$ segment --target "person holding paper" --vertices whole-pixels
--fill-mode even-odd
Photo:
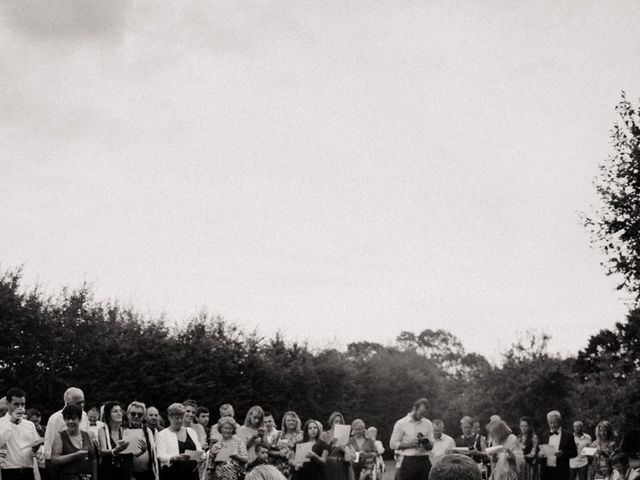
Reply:
[[[397,421],[394,426],[390,441],[390,449],[398,450],[402,457],[402,461],[399,471],[399,480],[428,480],[431,465],[429,454],[434,439],[432,422],[425,417],[431,405],[426,398],[421,398],[414,403],[412,411],[405,417]]]
[[[99,476],[102,478],[107,478],[111,480],[130,480],[132,476],[132,468],[133,454],[125,452],[129,446],[129,442],[124,437],[124,429],[123,425],[124,415],[121,405],[115,401],[105,403],[103,413],[104,418],[102,420],[104,427],[98,431],[98,438],[101,460],[99,466]],[[138,446],[137,452],[144,450],[147,446],[141,442]]]
[[[490,455],[493,450],[495,457],[494,466],[491,473],[491,480],[517,480],[524,461],[522,450],[518,440],[511,430],[503,420],[496,419],[487,424],[487,431],[492,444],[492,448],[486,450]]]
[[[329,445],[320,439],[322,428],[320,422],[310,419],[305,424],[303,428],[303,438],[302,442],[298,444],[296,448],[305,445],[309,446],[308,451],[300,461],[296,462],[293,476],[294,480],[326,480],[325,467],[329,453]],[[298,452],[296,452],[296,459],[298,459]]]
[[[570,472],[570,467],[569,463],[570,459],[577,456],[577,448],[572,434],[561,429],[561,413],[555,410],[547,413],[547,421],[549,428],[549,433],[543,437],[543,444],[538,455],[543,461],[541,475],[542,480],[569,480]]]
[[[247,463],[248,457],[245,442],[239,439],[236,435],[236,423],[233,417],[221,417],[216,427],[220,435],[220,440],[212,445],[210,451],[211,465],[209,478],[212,480],[236,480],[240,478],[245,464]]]
[[[127,406],[127,415],[130,431],[140,430],[145,443],[145,449],[140,451],[133,459],[133,476],[135,480],[158,480],[159,476],[159,467],[157,458],[154,433],[152,429],[143,423],[146,413],[146,406],[143,402],[133,401]]]
[[[345,425],[344,416],[339,412],[333,412],[330,416],[328,421],[329,429],[321,435],[321,439],[330,446],[329,456],[328,454],[325,470],[327,480],[347,480],[354,478],[351,464],[349,459],[345,454],[346,443],[341,439],[339,440],[336,435],[341,426]]]
[[[583,449],[589,447],[592,442],[591,436],[584,432],[584,426],[582,421],[577,420],[573,422],[574,439],[578,453],[577,457],[570,459],[570,480],[587,480],[588,476],[588,472],[589,458],[583,454]]]
[[[199,480],[198,462],[204,460],[204,453],[198,440],[196,432],[192,428],[183,426],[184,417],[186,409],[181,403],[175,403],[168,406],[167,413],[170,425],[158,433],[155,438],[158,460],[161,466],[160,471],[160,480]]]
[[[56,475],[61,480],[73,480],[78,478],[89,479],[97,479],[98,472],[97,453],[93,442],[88,432],[80,430],[83,410],[75,404],[67,404],[61,412],[67,429],[62,431],[53,440],[51,459],[51,464],[57,468]]]

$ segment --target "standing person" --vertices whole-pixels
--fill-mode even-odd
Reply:
[[[104,424],[99,420],[100,416],[100,410],[98,406],[93,406],[87,410],[87,414],[88,424],[87,430],[93,440],[97,445],[98,441],[98,432],[104,428]]]
[[[33,423],[39,436],[44,440],[45,430],[41,423],[42,416],[39,410],[35,409],[29,409],[26,413],[27,419]],[[46,474],[45,469],[45,460],[44,455],[36,455],[38,469],[40,478],[44,479]]]
[[[62,408],[49,417],[45,431],[44,444],[44,452],[46,460],[50,460],[53,441],[61,431],[63,431],[67,428],[62,415]],[[83,409],[84,407],[85,399],[83,391],[76,387],[70,387],[64,392],[63,399],[65,405],[75,405]],[[89,431],[89,423],[87,413],[83,412],[79,427],[82,431]]]
[[[159,476],[159,467],[157,458],[154,434],[153,429],[143,424],[146,413],[146,405],[142,402],[134,401],[129,404],[127,408],[127,416],[129,428],[134,430],[138,429],[142,430],[145,446],[144,450],[140,450],[139,454],[133,456],[133,478],[136,480],[158,480]]]
[[[70,404],[63,408],[62,415],[67,428],[58,434],[54,440],[52,447],[51,462],[56,468],[57,480],[96,480],[98,472],[97,454],[94,443],[88,432],[80,430],[79,426],[81,421],[83,410],[76,405]]]
[[[425,417],[431,405],[426,398],[421,398],[414,403],[412,410],[406,416],[395,423],[390,441],[390,449],[399,450],[402,457],[402,461],[399,471],[399,480],[428,480],[431,465],[429,454],[434,439],[432,422]]]
[[[487,425],[487,432],[494,447],[500,446],[501,450],[496,453],[496,457],[491,474],[491,480],[517,480],[520,468],[524,462],[523,453],[518,440],[504,421],[495,419]]]
[[[199,451],[203,453],[196,434],[192,428],[184,426],[185,407],[179,403],[169,405],[167,411],[169,426],[158,433],[155,438],[157,451],[157,457],[161,466],[160,475],[160,480],[199,480],[198,462],[190,458],[186,451]]]
[[[577,457],[570,459],[570,480],[587,480],[588,476],[589,460],[587,456],[582,454],[583,449],[590,446],[592,442],[591,436],[585,433],[583,422],[578,420],[579,421],[574,421],[573,426],[574,439],[578,453]]]
[[[123,453],[130,444],[123,438],[124,426],[123,428],[124,413],[120,404],[115,401],[111,401],[104,404],[103,419],[104,426],[98,433],[98,437],[101,460],[99,464],[99,475],[101,479],[118,480],[130,480],[132,476],[133,453]],[[139,444],[138,447],[138,453],[146,449],[146,445]]]
[[[345,457],[345,449],[346,445],[338,445],[333,437],[335,425],[345,425],[344,416],[339,412],[333,412],[330,416],[328,422],[329,430],[320,437],[330,446],[329,454],[326,463],[325,470],[327,479],[332,480],[348,480],[354,478],[352,466],[350,462]]]
[[[283,416],[281,424],[281,429],[275,442],[275,449],[271,450],[270,454],[273,463],[284,476],[288,478],[292,477],[292,469],[290,463],[295,445],[302,440],[302,434],[301,421],[298,415],[293,411],[287,411]]]
[[[263,443],[264,439],[263,438],[265,431],[263,424],[264,412],[262,408],[258,406],[252,406],[247,413],[245,418],[244,425],[239,428],[237,434],[239,439],[245,443],[248,454],[248,459],[249,463],[253,462],[256,458],[255,446]]]
[[[265,441],[269,446],[270,450],[277,447],[277,441],[280,432],[276,429],[275,420],[272,413],[265,411],[264,415],[263,424],[265,431],[264,437]]]
[[[235,427],[236,432],[241,426],[235,422],[235,410],[231,404],[225,403],[220,406],[219,409],[220,419],[227,417],[234,419]],[[211,446],[216,442],[220,440],[221,437],[217,427],[215,427],[210,429],[209,444]]]
[[[640,472],[637,470],[630,467],[629,462],[629,458],[626,454],[622,453],[616,453],[611,460],[612,467],[618,475],[620,480],[635,480],[640,478]]]
[[[246,443],[238,438],[236,434],[237,430],[237,424],[231,416],[220,417],[216,428],[220,436],[220,440],[216,442],[211,446],[210,453],[210,480],[237,480],[241,477],[243,468],[248,459],[248,454],[246,450]],[[227,459],[219,459],[218,454],[224,450],[231,452]]]
[[[300,465],[296,465],[293,477],[296,480],[326,480],[325,467],[329,452],[330,446],[320,439],[322,428],[321,423],[310,418],[305,424],[303,428],[303,443],[308,442],[312,443],[311,451],[307,455],[308,461]]]
[[[452,437],[444,433],[444,422],[440,419],[435,419],[432,421],[434,438],[433,447],[430,453],[430,459],[432,466],[438,462],[446,455],[450,453],[453,448],[455,448],[455,442]]]
[[[520,480],[539,480],[539,467],[537,459],[539,441],[538,436],[534,433],[532,421],[530,418],[525,416],[520,419],[520,430],[519,441],[523,454],[525,462],[520,469],[519,476]]]
[[[462,435],[455,439],[455,443],[456,447],[469,449],[469,455],[476,463],[480,464],[487,459],[485,452],[487,446],[486,439],[480,432],[480,421],[475,421],[469,416],[464,416],[460,421]]]
[[[358,479],[367,459],[374,459],[377,454],[375,443],[374,441],[366,437],[366,429],[364,421],[360,419],[355,419],[351,425],[351,437],[348,444],[356,452],[358,452],[358,461],[352,463],[353,470],[355,479]]]
[[[196,410],[195,425],[199,427],[194,429],[198,435],[201,445],[205,451],[208,449],[208,441],[209,429],[210,413],[207,407],[202,406],[198,406]],[[202,430],[199,428],[202,427]]]
[[[549,428],[549,433],[544,435],[543,443],[552,446],[555,450],[555,455],[545,456],[542,451],[537,455],[543,459],[541,475],[541,480],[569,480],[570,472],[569,460],[577,455],[576,445],[572,434],[564,431],[561,427],[561,413],[555,410],[547,413],[547,421]]]
[[[160,420],[161,420],[159,412],[157,408],[153,406],[149,406],[146,411],[146,423],[149,428],[154,432],[154,434],[163,429],[160,424]]]
[[[596,478],[597,479],[601,478],[601,476],[597,471],[597,467],[599,464],[599,457],[602,455],[607,455],[609,459],[613,456],[616,449],[616,440],[612,424],[609,421],[605,420],[598,423],[596,427],[595,434],[596,439],[590,446],[596,448],[596,450],[593,456],[589,476],[590,479]]]
[[[6,451],[0,467],[0,476],[4,480],[34,480],[33,459],[35,454],[44,441],[38,434],[33,423],[26,419],[25,405],[26,401],[26,393],[18,388],[11,388],[6,392],[7,412],[0,420],[0,443]]]

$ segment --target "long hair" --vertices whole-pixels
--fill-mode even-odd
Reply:
[[[600,442],[608,442],[614,440],[614,432],[612,424],[606,420],[602,420],[596,427],[595,433],[596,439]],[[605,434],[606,438],[602,438],[600,435],[600,426],[605,430]]]
[[[248,411],[245,417],[244,425],[246,426],[250,426],[252,427],[250,420],[251,414],[255,412],[259,414],[260,416],[260,421],[258,426],[260,427],[263,425],[264,417],[264,413],[263,409],[259,406],[252,406]]]
[[[511,430],[505,422],[501,420],[495,419],[490,422],[487,426],[487,431],[495,443],[496,442],[502,444],[512,432]]]
[[[124,415],[124,411],[121,404],[117,401],[107,401],[103,406],[102,421],[107,424],[110,424],[112,420],[111,415],[111,410],[116,406],[120,407]]]
[[[343,415],[339,412],[338,413],[337,411],[332,413],[329,417],[328,425],[328,429],[331,430],[333,427],[334,422],[337,417],[341,419],[343,424],[345,424],[345,420]]]
[[[310,419],[305,422],[303,429],[303,442],[307,442],[310,441],[309,435],[308,431],[310,424],[315,423],[318,429],[318,433],[316,439],[317,440],[319,440],[323,430],[321,422],[318,421],[313,419]]]

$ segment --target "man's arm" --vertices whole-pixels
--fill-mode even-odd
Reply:
[[[393,431],[390,440],[389,445],[392,450],[399,450],[402,438],[402,428],[399,421],[394,424]]]
[[[52,451],[53,443],[57,432],[55,431],[56,417],[57,417],[56,412],[49,417],[46,428],[45,432],[44,441],[44,451],[46,459],[51,459],[51,455]]]

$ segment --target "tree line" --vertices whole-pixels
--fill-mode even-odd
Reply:
[[[28,406],[39,408],[45,416],[60,408],[64,390],[71,385],[82,387],[89,405],[114,399],[126,402],[136,399],[164,408],[172,402],[191,398],[215,411],[221,403],[232,403],[241,417],[255,403],[279,416],[287,410],[295,410],[302,417],[325,421],[333,410],[342,411],[348,419],[362,418],[367,424],[377,426],[383,439],[389,438],[394,421],[407,413],[415,399],[426,395],[432,403],[432,416],[444,419],[448,433],[457,434],[459,418],[469,414],[485,422],[494,413],[516,426],[520,416],[530,416],[542,429],[546,411],[559,408],[567,419],[580,418],[592,429],[601,419],[609,419],[622,431],[640,423],[640,379],[640,310],[634,311],[613,330],[602,330],[574,357],[562,358],[547,351],[548,335],[530,335],[504,351],[500,364],[492,364],[480,354],[466,352],[460,341],[448,331],[427,329],[418,333],[400,332],[393,346],[364,341],[349,344],[345,352],[334,349],[314,350],[306,344],[288,341],[280,335],[268,338],[243,330],[219,317],[203,313],[180,325],[168,323],[166,319],[150,319],[115,302],[96,300],[88,286],[64,290],[57,296],[46,296],[36,288],[22,288],[20,269],[0,275],[0,389],[18,386],[28,391]]]

